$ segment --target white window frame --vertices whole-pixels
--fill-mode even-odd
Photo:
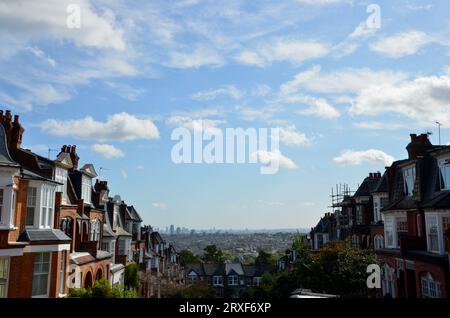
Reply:
[[[39,228],[43,228],[48,229],[53,228],[54,213],[55,207],[55,186],[43,183],[41,187],[39,196],[40,200],[39,204],[40,208],[39,223]]]
[[[64,203],[68,201],[66,201],[67,195],[67,183],[68,173],[67,169],[60,167],[56,167],[55,172],[55,181],[56,181],[63,184],[57,186],[55,191],[57,192],[61,192],[62,194],[62,202]]]
[[[48,260],[49,266],[48,271],[47,276],[48,274],[47,280],[46,293],[44,294],[36,295],[32,295],[32,298],[46,298],[49,296],[50,284],[51,271],[52,257],[52,253],[50,252],[40,252],[35,254],[48,254],[49,256],[49,262]],[[34,270],[33,268],[33,274],[32,285],[33,287],[34,276],[36,275]],[[45,273],[39,273],[39,275],[45,275]],[[35,262],[32,264],[35,264],[36,260]]]
[[[223,286],[223,276],[213,276],[213,286]]]
[[[90,233],[89,240],[92,241],[99,241],[100,239],[100,221],[97,219],[90,221]]]
[[[447,253],[445,249],[444,235],[443,230],[443,217],[450,217],[450,211],[444,212],[440,212],[432,213],[425,211],[426,236],[427,238],[427,249],[429,252],[443,255]],[[436,228],[437,234],[437,249],[433,248],[432,249],[430,237],[432,227]]]
[[[384,228],[385,236],[384,234],[385,240],[385,246],[388,248],[397,248],[397,242],[396,227],[395,216],[385,216]]]
[[[239,284],[239,277],[236,275],[229,275],[227,279],[229,287],[230,286],[238,286]]]
[[[449,175],[446,175],[445,171],[450,171],[450,156],[446,158],[441,159],[438,161],[439,171],[439,180],[443,183],[439,185],[441,186],[441,190],[450,190],[450,172]]]
[[[383,285],[382,283],[383,289],[383,296],[384,296],[389,293],[394,299],[396,296],[396,294],[394,280],[394,269],[389,266],[390,265],[385,264],[383,267],[383,280],[382,278]]]
[[[435,280],[431,274],[432,273],[428,273],[425,275],[421,276],[420,283],[421,281],[421,289],[422,297],[425,298],[441,298],[442,296],[442,288],[441,283]]]
[[[91,203],[92,182],[92,178],[89,177],[83,174],[82,177],[82,199],[83,199],[85,203]]]
[[[36,212],[38,205],[38,195],[39,191],[38,187],[33,186],[29,186],[27,192],[27,198],[26,219],[26,227],[34,227],[36,222]],[[28,224],[29,210],[33,209],[33,219],[32,224]],[[33,190],[35,194],[30,194]]]
[[[378,234],[374,236],[374,249],[376,250],[385,248],[384,247],[384,239],[382,235]]]
[[[410,197],[414,195],[414,187],[416,179],[416,169],[415,165],[412,165],[407,167],[403,168],[403,172],[404,188],[405,195]],[[412,178],[412,180],[409,179]]]
[[[252,280],[253,285],[258,287],[260,286],[262,281],[262,277],[253,277],[253,282]]]
[[[188,282],[189,286],[192,286],[198,279],[198,275],[194,272],[190,272],[188,275]]]
[[[8,296],[8,290],[10,271],[10,258],[8,257],[0,257],[0,262],[3,262],[5,267],[5,278],[1,278],[2,275],[0,275],[0,285],[3,285],[4,287],[4,293],[3,297],[0,293],[0,298],[7,298]]]
[[[64,295],[65,293],[65,280],[66,274],[65,276],[67,257],[67,253],[64,249],[64,251],[61,251],[60,267],[59,278],[60,279],[59,286],[59,293],[60,295]]]

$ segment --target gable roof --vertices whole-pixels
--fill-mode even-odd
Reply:
[[[140,216],[134,207],[135,206],[127,206],[126,210],[127,212],[127,219],[129,219],[138,222],[142,222],[142,220]]]
[[[73,167],[72,158],[71,160],[70,154],[65,152],[61,152],[54,161],[55,161],[55,163],[67,169],[69,169]]]
[[[353,197],[370,196],[372,192],[373,193],[378,186],[381,179],[380,177],[376,177],[371,175],[365,178],[363,182],[359,187],[355,193]]]
[[[225,266],[225,271],[226,275],[234,274],[233,273],[233,272],[238,275],[244,275],[244,272],[241,263],[226,263]]]
[[[95,170],[94,166],[91,164],[86,164],[79,170],[83,173],[92,178],[94,178],[98,176],[98,175]]]

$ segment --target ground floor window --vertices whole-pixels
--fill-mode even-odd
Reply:
[[[441,285],[439,282],[435,281],[431,273],[427,273],[421,277],[421,283],[422,297],[425,298],[441,298]]]
[[[232,275],[233,276],[229,276],[228,279],[228,285],[233,286],[239,285],[238,284],[238,276]]]
[[[6,298],[7,296],[7,288],[9,273],[9,258],[0,258],[0,298]]]
[[[394,273],[393,275],[394,270],[389,266],[385,265],[383,269],[383,296],[388,297],[394,297]]]
[[[374,238],[374,248],[377,249],[383,249],[384,247],[384,239],[382,235],[376,235]]]
[[[50,270],[50,252],[45,252],[43,253],[39,253],[35,254],[34,268],[32,286],[32,296],[48,296],[48,286]]]

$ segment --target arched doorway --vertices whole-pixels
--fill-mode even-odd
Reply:
[[[84,284],[84,288],[92,288],[93,284],[93,281],[91,272],[90,271],[88,272],[87,273],[85,277]]]
[[[101,268],[99,268],[96,273],[96,280],[100,280],[103,276],[103,272]]]

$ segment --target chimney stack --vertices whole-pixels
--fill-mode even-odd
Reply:
[[[424,156],[427,151],[431,149],[432,149],[433,146],[429,140],[427,134],[423,134],[419,135],[415,134],[410,134],[411,140],[411,141],[407,146],[406,148],[408,152],[409,159],[415,159],[420,156]]]
[[[21,147],[22,140],[24,129],[21,125],[19,121],[19,116],[14,114],[14,120],[10,110],[6,110],[5,113],[1,109],[0,114],[0,121],[4,128],[8,147],[10,151],[12,151]]]

